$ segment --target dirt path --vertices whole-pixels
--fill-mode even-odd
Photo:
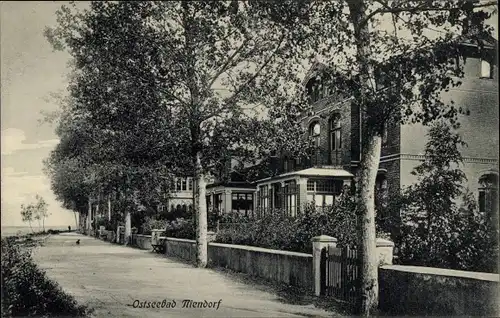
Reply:
[[[275,294],[266,292],[250,285],[242,283],[228,276],[210,269],[199,269],[148,251],[115,245],[92,238],[73,233],[49,236],[44,245],[35,251],[34,258],[39,265],[70,294],[74,295],[79,302],[93,307],[97,317],[331,317],[332,313],[316,308],[312,305],[293,305],[282,302]],[[133,308],[140,302],[148,301],[163,302],[172,304],[175,300],[175,308]],[[189,302],[184,299],[202,303],[206,300],[211,306],[219,308],[187,308]],[[80,238],[80,246],[74,243]]]

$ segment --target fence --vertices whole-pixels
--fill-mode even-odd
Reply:
[[[332,246],[328,246],[321,251],[320,272],[321,295],[330,296],[338,300],[347,302],[351,304],[355,304],[359,290],[359,260],[357,251],[348,247],[339,248]]]

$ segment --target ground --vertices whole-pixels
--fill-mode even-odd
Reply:
[[[64,290],[75,297],[79,303],[87,305],[95,309],[95,316],[100,317],[331,317],[333,313],[317,308],[311,303],[291,304],[267,289],[255,284],[251,284],[226,273],[209,269],[199,269],[187,264],[148,251],[112,244],[93,238],[72,233],[50,236],[41,247],[34,252],[34,260],[47,272],[48,276],[59,283]],[[219,309],[182,308],[183,300],[218,302],[221,300]],[[175,308],[134,308],[134,303],[146,301],[163,301],[176,302]],[[80,239],[80,245],[76,245],[76,240]]]

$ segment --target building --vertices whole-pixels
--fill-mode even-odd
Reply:
[[[290,158],[284,153],[278,158],[269,158],[268,162],[275,173],[271,176],[261,178],[249,183],[234,178],[234,172],[229,181],[211,184],[207,188],[207,202],[209,207],[223,213],[233,212],[258,217],[274,208],[283,209],[289,216],[296,216],[303,204],[313,202],[318,206],[331,204],[339,193],[342,186],[350,183],[356,172],[360,157],[360,126],[361,120],[359,108],[352,104],[352,98],[336,93],[335,88],[322,85],[318,75],[323,67],[318,65],[310,71],[305,83],[312,105],[312,111],[304,117],[302,123],[307,130],[314,143],[314,150],[309,159]],[[458,131],[469,146],[461,151],[464,158],[463,170],[468,178],[467,187],[476,195],[480,211],[487,213],[497,210],[498,184],[498,106],[497,41],[492,38],[483,42],[484,46],[480,50],[477,44],[467,41],[461,44],[463,57],[456,62],[463,63],[465,75],[460,86],[442,94],[443,100],[453,99],[458,106],[470,110],[470,116],[460,116],[461,127]],[[411,172],[422,160],[426,141],[427,128],[419,124],[406,125],[398,124],[389,124],[383,137],[381,157],[377,179],[377,189],[386,192],[395,192],[416,181]]]
[[[193,191],[194,183],[192,177],[176,177],[172,182],[169,188],[170,189],[169,194],[165,196],[166,201],[164,206],[163,204],[158,205],[158,212],[162,213],[164,212],[173,213],[174,211],[179,213],[184,214],[191,210],[193,205]]]

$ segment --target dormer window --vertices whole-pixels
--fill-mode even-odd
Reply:
[[[310,102],[315,102],[321,99],[323,96],[322,86],[320,80],[317,78],[311,78],[308,83],[306,87]]]
[[[491,65],[487,60],[481,59],[481,78],[492,78],[491,73]]]

